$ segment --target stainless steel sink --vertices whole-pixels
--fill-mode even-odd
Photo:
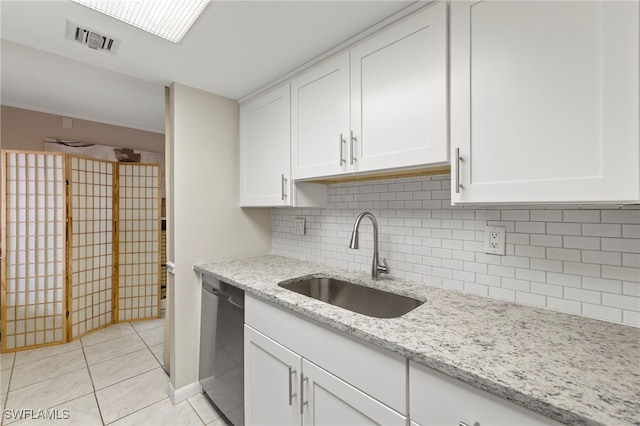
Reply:
[[[298,293],[351,311],[378,318],[394,318],[404,315],[424,303],[416,299],[336,279],[321,277],[314,277],[282,282],[278,284],[279,286]]]

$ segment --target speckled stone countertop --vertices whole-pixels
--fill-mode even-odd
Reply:
[[[279,256],[267,255],[195,265],[195,270],[241,288],[253,295],[401,355],[425,366],[430,367],[559,421],[569,424],[640,425],[640,329],[494,300],[397,279],[382,278],[374,283],[366,274]],[[351,312],[279,287],[278,282],[309,275],[319,275],[345,279],[359,284],[413,297],[426,302],[398,319],[378,319]]]

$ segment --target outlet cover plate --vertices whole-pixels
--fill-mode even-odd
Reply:
[[[295,218],[294,221],[294,228],[293,233],[297,235],[304,235],[305,233],[305,229],[306,219],[304,218]]]
[[[485,253],[490,254],[495,254],[504,256],[506,253],[505,240],[506,242],[506,228],[498,226],[485,226],[485,234],[484,249]]]

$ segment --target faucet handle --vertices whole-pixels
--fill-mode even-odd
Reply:
[[[385,257],[384,259],[383,257],[382,262],[384,266],[379,265],[377,266],[378,272],[386,274],[390,273],[389,272],[389,267]]]

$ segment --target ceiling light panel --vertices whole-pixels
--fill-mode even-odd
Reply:
[[[210,0],[70,0],[76,3],[83,5],[170,41],[174,43],[179,44],[198,17],[203,12]]]

